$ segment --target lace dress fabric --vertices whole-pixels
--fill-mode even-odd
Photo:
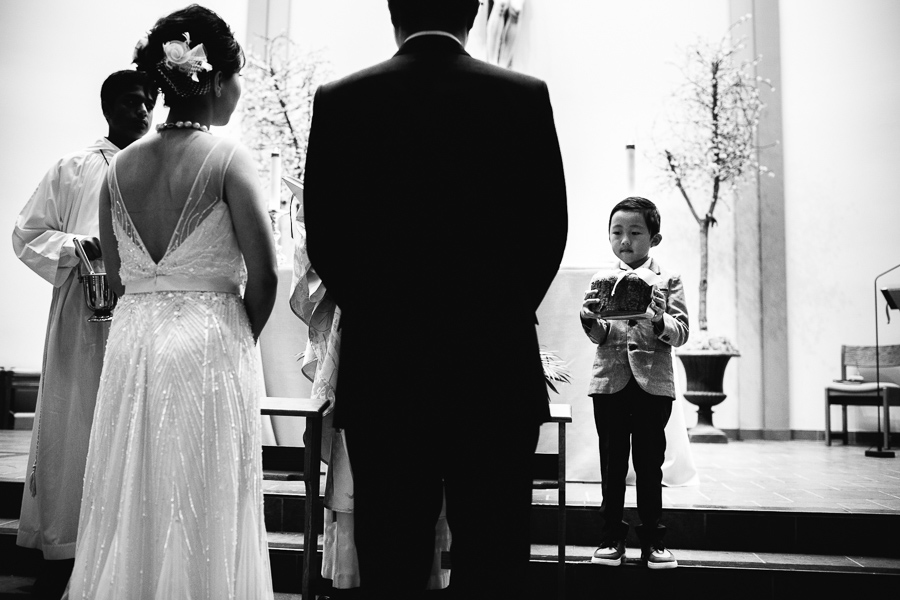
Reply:
[[[121,259],[120,275],[127,290],[115,309],[99,391],[87,462],[74,571],[68,588],[68,598],[186,600],[273,599],[263,508],[259,399],[263,390],[261,366],[239,290],[247,278],[227,205],[222,200],[224,174],[234,152],[233,143],[222,140],[210,150],[199,171],[169,246],[159,263],[153,261],[129,215],[118,186],[115,161],[108,172],[114,227]]]

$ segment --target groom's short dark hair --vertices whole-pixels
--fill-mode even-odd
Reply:
[[[468,31],[472,26],[480,4],[480,0],[387,0],[393,26],[411,30],[438,29],[454,29],[464,26]]]

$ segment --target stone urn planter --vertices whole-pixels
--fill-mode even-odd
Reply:
[[[696,426],[688,430],[690,442],[711,443],[727,443],[727,438],[724,432],[713,425],[713,407],[725,400],[726,395],[723,391],[723,382],[725,370],[730,359],[741,355],[735,350],[685,350],[675,352],[684,366],[686,375],[687,389],[684,395],[686,400],[697,406],[698,421]]]

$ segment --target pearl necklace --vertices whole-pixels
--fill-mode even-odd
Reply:
[[[185,121],[179,121],[175,122],[167,122],[156,125],[156,131],[160,133],[166,130],[173,129],[194,129],[205,133],[209,133],[209,129],[208,127],[197,122]]]

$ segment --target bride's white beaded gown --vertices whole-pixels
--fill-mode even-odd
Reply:
[[[88,455],[74,569],[68,592],[69,598],[179,600],[269,599],[273,597],[263,509],[259,400],[262,393],[261,367],[240,292],[247,273],[235,236],[228,204],[223,201],[224,177],[236,148],[236,143],[197,132],[172,141],[171,152],[185,158],[185,168],[199,169],[166,252],[157,264],[150,256],[134,224],[119,187],[116,162],[112,163],[108,177],[115,235],[121,260],[120,275],[126,291],[115,309],[99,391]]]

